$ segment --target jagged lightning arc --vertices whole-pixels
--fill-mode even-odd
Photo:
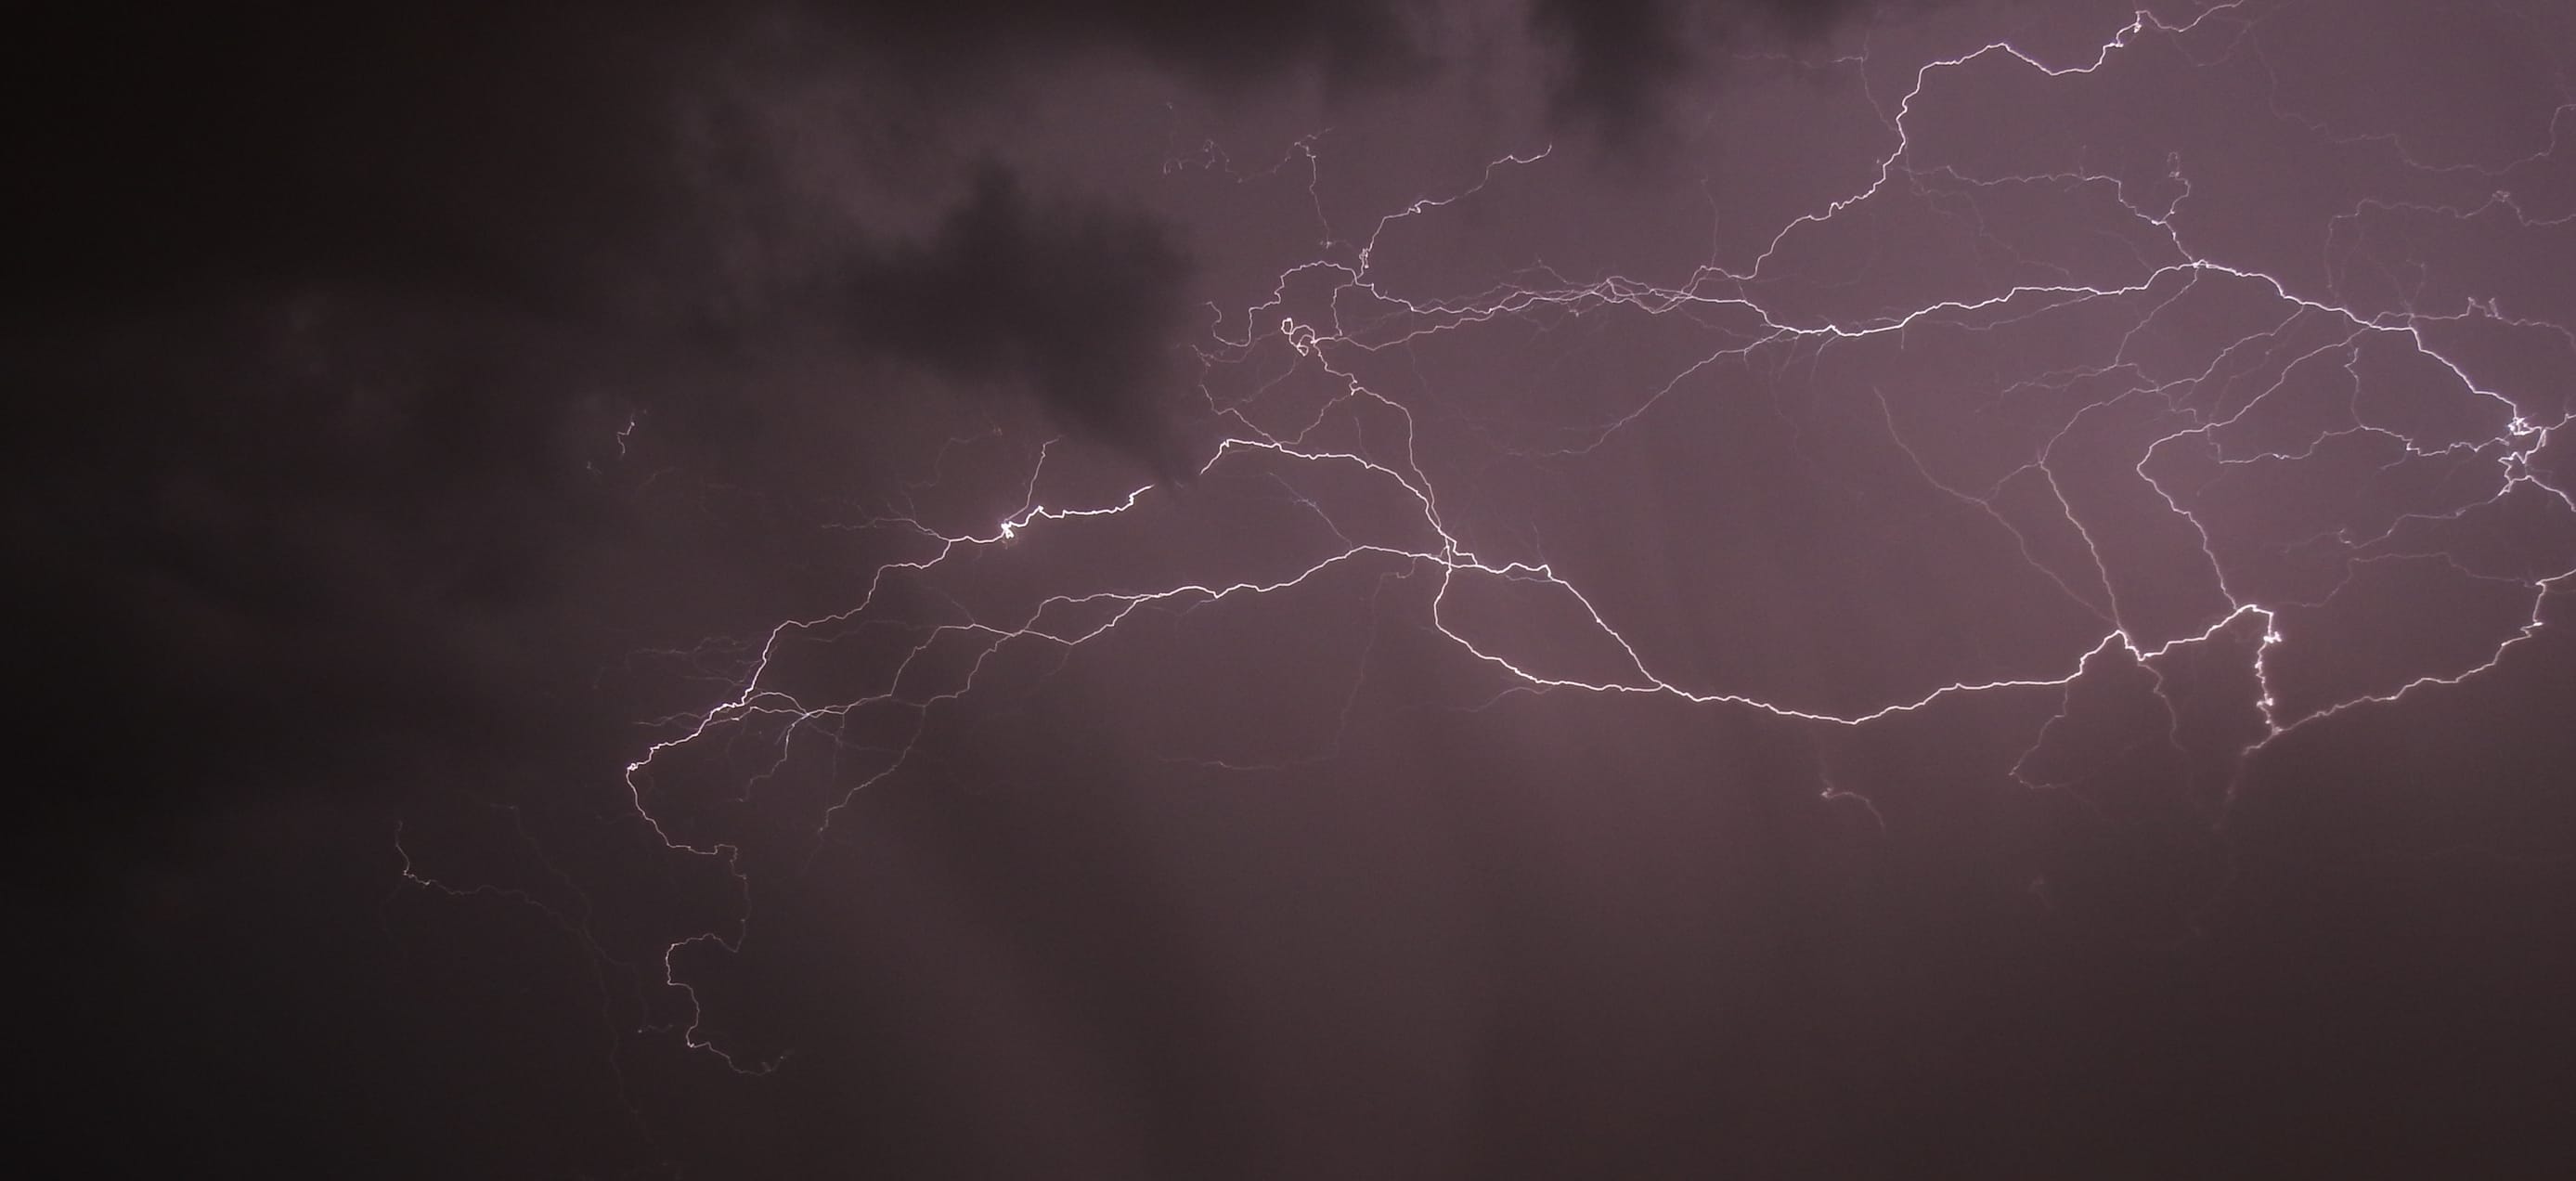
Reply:
[[[808,742],[865,752],[813,824],[817,848],[852,799],[905,770],[936,711],[972,696],[1000,653],[1109,644],[1140,613],[1270,597],[1347,571],[1418,588],[1421,616],[1462,660],[1492,671],[1507,691],[1653,696],[1851,729],[1974,694],[2075,689],[2108,662],[2147,676],[2177,752],[2184,721],[2166,682],[2168,664],[2225,642],[2240,647],[2248,725],[2228,756],[2227,800],[2248,763],[2284,734],[2479,675],[2542,628],[2545,600],[2576,571],[2576,546],[2522,546],[2512,570],[2452,551],[2437,527],[2500,512],[2576,537],[2576,505],[2545,454],[2569,417],[2567,394],[2479,378],[2465,331],[2490,328],[2576,345],[2576,331],[2476,293],[2430,307],[2405,290],[2382,306],[2348,293],[2369,219],[2397,216],[2548,231],[2569,225],[2501,187],[2484,198],[2368,197],[2319,226],[2331,266],[2322,286],[2232,254],[2195,222],[2193,162],[2169,156],[2155,176],[2093,168],[1995,173],[1928,155],[1919,138],[1936,80],[1978,68],[2007,69],[2052,87],[2079,88],[2147,45],[2205,68],[2245,58],[2258,14],[2241,0],[2174,21],[2140,10],[2086,58],[2061,65],[2002,40],[1914,66],[1909,89],[1881,114],[1889,142],[1863,186],[1785,222],[1740,266],[1703,261],[1681,285],[1524,273],[1464,296],[1409,294],[1381,271],[1381,246],[1399,226],[1438,217],[1559,158],[1548,146],[1498,157],[1465,183],[1381,214],[1361,239],[1324,234],[1323,255],[1285,270],[1258,303],[1215,315],[1195,354],[1210,373],[1242,371],[1286,351],[1281,374],[1236,397],[1201,389],[1220,434],[1195,467],[1201,479],[1242,468],[1283,490],[1315,528],[1278,538],[1283,567],[1253,576],[1211,571],[1112,590],[1055,572],[1020,542],[1098,525],[1170,499],[1152,484],[1086,503],[1053,504],[1040,494],[1056,445],[1035,447],[1015,510],[981,530],[947,531],[893,509],[852,524],[909,538],[918,555],[878,567],[841,612],[783,622],[754,641],[720,701],[677,719],[624,769],[632,810],[668,848],[718,863],[749,889],[740,844],[672,823],[673,761],[714,745],[756,750],[754,783]],[[1863,389],[1878,434],[1909,480],[1989,522],[2068,609],[2099,628],[2006,674],[1962,677],[1848,708],[1694,678],[1685,655],[1638,637],[1572,564],[1467,540],[1509,530],[1506,523],[1469,521],[1421,456],[1418,404],[1367,373],[1371,360],[1501,322],[1614,313],[1722,321],[1726,347],[1700,353],[1624,411],[1589,422],[1560,447],[1495,446],[1498,458],[1579,465],[1644,429],[1711,366],[1942,334],[1972,341],[2085,315],[2118,325],[2095,355],[1996,381],[1991,404],[2049,397],[2065,407],[2025,451],[1965,473],[1920,438],[1901,391]],[[1801,307],[1781,279],[1803,241],[1897,198],[1920,200],[2011,261],[2010,283],[1961,278],[1956,293],[1852,315]],[[2284,683],[2283,661],[2324,640],[2302,633],[2365,576],[2399,578],[2421,569],[2512,604],[2520,624],[2480,651],[2426,656],[2395,684]],[[2260,536],[2211,493],[2228,480],[2270,487],[2323,460],[2368,466],[2393,482],[2438,467],[2424,504],[2316,535]],[[2082,454],[2097,421],[2145,422],[2115,461],[2196,554],[2185,606],[2143,601],[2119,532],[2135,522],[2068,490],[2074,475],[2097,479],[2106,457]],[[2029,257],[1983,227],[1980,199],[2054,200],[2126,252],[2119,280],[2084,282],[2080,262]],[[2271,117],[2328,144],[2384,147],[2423,188],[2509,182],[2520,169],[2557,161],[2556,129],[2576,114],[2566,100],[2551,115],[2552,142],[2505,166],[2445,166],[2276,107]],[[2167,317],[2204,316],[2200,301],[2222,301],[2241,330],[2194,372],[2160,372],[2151,343]],[[747,903],[740,923],[663,947],[658,982],[683,996],[691,1015],[679,1036],[738,1071],[774,1067],[717,1049],[678,958],[699,943],[737,950],[751,922]],[[819,698],[779,672],[788,655],[890,632],[905,638],[856,658],[860,691]],[[1513,636],[1472,622],[1465,598],[1497,587],[1546,606],[1550,633]],[[1014,547],[1012,574],[975,608],[930,588],[926,616],[896,593],[938,575],[973,580],[1000,548]],[[2437,430],[2363,398],[2389,366],[2405,366],[2425,402],[2458,409]],[[1250,179],[1306,169],[1309,195],[1330,157],[1310,135]],[[2034,766],[2071,705],[2037,724],[2014,774],[2035,787],[2054,782]],[[1304,403],[1273,393],[1294,372],[1329,391]],[[1214,144],[1164,170],[1231,168]],[[1871,804],[1866,792],[1823,776],[1823,796]],[[1194,760],[1217,769],[1278,765],[1250,757]],[[878,741],[846,741],[861,716]],[[1866,69],[1867,53],[1830,64]]]

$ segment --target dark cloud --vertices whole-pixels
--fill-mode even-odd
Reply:
[[[1673,89],[1707,65],[1710,51],[1718,45],[1757,38],[1796,44],[1822,36],[1838,23],[1870,7],[1853,0],[1535,0],[1528,11],[1531,37],[1555,51],[1559,68],[1549,87],[1550,104],[1559,121],[1596,131],[1615,148],[1632,148],[1661,127]]]
[[[1560,119],[1591,124],[1613,138],[1624,137],[1655,121],[1666,90],[1686,75],[1696,60],[1684,7],[1672,0],[1536,0],[1530,11],[1532,34],[1559,50],[1562,72],[1551,88],[1551,103]]]
[[[925,244],[888,251],[862,264],[852,284],[857,330],[863,339],[966,381],[1015,381],[1060,422],[1127,451],[1168,480],[1181,474],[1166,409],[1178,375],[1171,361],[1180,330],[1189,262],[1168,228],[1140,211],[1039,199],[998,164],[979,171],[969,197],[947,216],[935,237]]]
[[[679,169],[674,112],[751,17],[696,14],[683,5],[528,7],[470,2],[433,11],[295,5],[224,12],[96,10],[17,43],[23,96],[10,113],[23,213],[12,271],[11,372],[55,420],[42,443],[23,433],[10,445],[27,498],[11,525],[94,629],[43,662],[90,665],[82,645],[145,651],[178,716],[227,694],[186,669],[221,627],[195,634],[145,603],[160,593],[215,610],[261,651],[286,619],[342,618],[350,634],[305,650],[326,661],[359,634],[397,640],[370,557],[438,567],[391,580],[408,594],[525,594],[552,532],[581,527],[583,454],[564,441],[575,430],[605,438],[622,409],[652,408],[707,432],[691,461],[708,461],[722,426],[760,416],[741,389],[652,380],[657,372],[724,365],[688,303],[635,296],[713,287],[711,194]],[[1172,239],[1146,215],[1031,201],[999,173],[987,175],[933,243],[911,247],[855,226],[811,245],[853,256],[863,324],[855,339],[938,370],[1026,388],[1071,428],[1149,452],[1157,351],[1187,272]],[[941,5],[908,25],[887,5],[844,5],[852,56],[925,37],[953,59],[1127,48],[1192,72],[1269,71],[1311,62],[1357,77],[1409,44],[1379,7],[1256,7],[1238,32],[1206,13],[1132,4],[1077,22],[1045,6]]]
[[[677,4],[520,6],[474,0],[433,10],[290,4],[224,12],[120,8],[67,19],[19,41],[12,65],[22,88],[9,119],[29,234],[13,282],[125,301],[136,291],[322,277],[448,282],[484,296],[504,286],[559,300],[569,281],[598,282],[678,201],[668,169],[673,99],[696,71],[768,17],[794,10],[873,70],[974,73],[1083,54],[1130,54],[1202,82],[1231,86],[1311,67],[1341,85],[1396,79],[1428,63],[1403,6],[1368,0],[1214,6],[1123,3],[1074,7],[995,0],[926,5],[865,2],[759,6],[726,13]],[[915,84],[886,118],[896,123],[977,102],[973,89]]]
[[[1102,51],[1129,53],[1219,87],[1231,88],[1249,79],[1312,66],[1335,84],[1360,85],[1395,81],[1428,68],[1431,58],[1418,33],[1420,4],[1406,0],[1254,0],[1218,5],[1126,0],[1070,5],[1037,0],[964,0],[940,4],[895,3],[884,0],[837,0],[821,10],[843,19],[868,42],[901,47],[896,62],[919,70],[980,69],[1027,58]]]

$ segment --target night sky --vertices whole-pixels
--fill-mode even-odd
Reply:
[[[7,900],[23,1127],[76,1130],[81,1175],[582,1178],[2566,1177],[2576,1150],[2576,10],[2553,0],[2181,0],[2146,11],[2088,0],[1424,0],[814,3],[730,7],[590,2],[188,12],[102,5],[12,35],[8,562],[17,591]]]

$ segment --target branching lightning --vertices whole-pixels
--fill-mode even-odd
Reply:
[[[1379,215],[1360,240],[1335,236],[1313,182],[1331,163],[1321,135],[1306,136],[1250,181],[1305,170],[1322,253],[1284,271],[1259,303],[1212,315],[1194,355],[1209,372],[1278,363],[1284,372],[1241,398],[1200,391],[1221,435],[1195,462],[1199,481],[1241,473],[1321,527],[1276,539],[1285,573],[1224,573],[1114,588],[1054,580],[1023,542],[1064,538],[1148,507],[1215,512],[1157,484],[1070,505],[1044,495],[1059,443],[1034,447],[1016,509],[981,530],[942,529],[905,506],[848,525],[906,539],[916,554],[878,567],[843,611],[782,622],[754,641],[715,704],[670,720],[623,771],[631,810],[666,848],[722,866],[743,889],[739,922],[667,944],[655,983],[680,996],[690,1016],[678,1037],[733,1071],[766,1072],[778,1061],[726,1049],[709,1033],[685,964],[700,943],[734,953],[754,931],[754,883],[741,846],[673,821],[674,760],[715,745],[760,751],[741,796],[811,743],[833,749],[840,797],[811,818],[815,850],[861,793],[908,771],[933,717],[978,693],[1002,655],[1113,646],[1133,622],[1220,604],[1254,605],[1349,574],[1366,599],[1406,602],[1464,663],[1491,671],[1502,693],[1658,697],[1820,728],[1860,728],[1981,694],[2055,695],[2012,773],[2034,789],[2068,785],[2034,768],[2086,679],[2133,667],[2151,684],[2178,753],[2184,721],[2166,678],[2176,659],[2225,647],[2253,689],[2237,706],[2253,718],[2211,822],[2222,826],[2247,767],[2285,736],[2477,678],[2543,630],[2546,601],[2576,573],[2576,555],[2526,549],[2516,570],[2450,552],[2439,528],[2508,512],[2558,528],[2576,524],[2576,499],[2545,458],[2569,417],[2567,393],[2481,377],[2460,331],[2494,329],[2576,345],[2576,331],[2484,293],[2418,306],[2422,278],[2368,277],[2370,229],[2390,219],[2546,233],[2576,221],[2508,188],[2522,169],[2557,161],[2576,97],[2550,112],[2551,141],[2518,162],[2476,165],[2425,163],[2422,146],[2337,129],[2276,104],[2269,117],[2327,144],[2384,152],[2435,195],[2365,199],[2319,226],[2330,281],[2320,288],[2208,247],[2194,217],[2193,161],[2169,158],[2155,184],[2076,161],[2060,171],[1995,176],[1926,155],[1919,130],[1949,94],[1935,83],[1974,71],[2015,70],[2072,91],[2149,46],[2205,69],[2260,56],[2250,34],[2265,15],[2245,0],[2174,21],[2140,10],[2084,60],[2058,64],[2004,40],[1916,65],[1909,90],[1881,112],[1889,142],[1863,186],[1784,223],[1740,266],[1702,260],[1679,286],[1609,275],[1576,282],[1540,268],[1462,295],[1408,293],[1382,271],[1401,229],[1444,216],[1566,156],[1546,144],[1493,159],[1477,176]],[[1497,447],[1500,461],[1583,465],[1653,424],[1679,398],[1731,396],[1705,379],[1718,366],[1938,336],[1970,338],[2110,310],[2128,325],[2111,349],[2081,364],[1999,379],[1992,404],[2045,394],[2082,399],[2015,465],[1963,478],[1909,430],[1903,390],[1861,389],[1890,454],[1929,495],[1975,510],[2066,603],[2101,625],[2087,640],[2001,675],[1960,676],[1852,709],[1683,676],[1680,656],[1636,637],[1573,564],[1468,541],[1511,530],[1508,521],[1467,528],[1419,451],[1419,404],[1366,374],[1368,361],[1500,321],[1626,314],[1723,320],[1729,339],[1558,447]],[[1890,199],[1935,207],[2027,277],[1886,311],[1839,317],[1795,310],[1773,283],[1800,244]],[[2421,662],[2396,683],[2285,684],[2283,669],[2355,584],[2423,573],[2514,603],[2518,626],[2480,652]],[[2068,482],[2099,463],[2076,454],[2082,432],[2110,420],[2158,423],[2120,459],[2172,525],[2196,539],[2193,576],[2215,589],[2208,609],[2147,608],[2122,566],[2139,555]],[[2410,480],[2438,472],[2423,506],[2315,536],[2249,537],[2212,489],[2233,480],[2260,490],[2326,458]],[[2083,260],[2032,258],[1985,229],[1979,200],[2033,197],[2115,212],[2092,233],[2126,245],[2131,274],[2088,282]],[[2194,373],[2157,372],[2140,343],[2197,298],[2249,307],[2243,331]],[[783,658],[863,634],[904,637],[866,665],[863,691],[820,701],[778,674]],[[1577,634],[1509,637],[1461,621],[1460,598],[1478,587],[1549,601]],[[934,575],[972,580],[1006,548],[1035,591],[1010,608],[968,607],[931,584]],[[2441,435],[2367,404],[2361,392],[2397,363],[2433,382],[2411,396],[2447,408]],[[2284,594],[2248,572],[2256,553],[2268,560],[2327,555],[2313,590]],[[405,881],[453,894],[515,897],[578,932],[583,915],[522,892],[453,887],[415,873],[404,854]],[[2080,561],[2052,561],[2023,503],[2046,505],[2080,548]],[[1604,654],[1591,671],[1565,672],[1534,653],[1538,639]],[[1271,394],[1290,372],[1327,383],[1331,396],[1303,408]],[[1823,774],[1821,795],[1888,825],[1868,793]],[[1281,767],[1273,752],[1186,760],[1217,772]],[[1232,169],[1212,141],[1164,171]],[[2366,279],[2401,292],[2391,308],[2346,291]],[[930,463],[998,438],[996,428],[951,440]],[[1338,718],[1350,728],[1373,639]],[[630,417],[614,438],[620,457],[645,423]],[[1824,64],[1866,71],[1868,52]],[[860,718],[882,742],[848,738]]]

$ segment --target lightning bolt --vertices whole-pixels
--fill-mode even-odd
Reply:
[[[2101,765],[2064,755],[2086,697],[2132,683],[2155,718],[2121,741],[2209,765],[2208,825],[2223,831],[2250,767],[2286,736],[2395,706],[2488,673],[2545,629],[2548,603],[2576,571],[2576,508],[2551,447],[2571,415],[2566,380],[2512,370],[2481,351],[2493,340],[2576,361],[2576,331],[2498,291],[2446,291],[2453,278],[2403,261],[2441,235],[2561,236],[2576,214],[2544,197],[2576,100],[2562,94],[2540,148],[2502,163],[2444,163],[2391,135],[2347,132],[2284,104],[2258,35],[2278,10],[2239,0],[2170,19],[2143,9],[2071,60],[1996,40],[1917,61],[1892,106],[1871,97],[1887,139],[1857,187],[1787,219],[1730,266],[1715,248],[1676,284],[1611,274],[1570,279],[1541,263],[1443,294],[1413,290],[1390,263],[1440,222],[1567,162],[1551,144],[1499,155],[1474,175],[1380,213],[1351,239],[1324,217],[1325,133],[1298,138],[1267,168],[1238,172],[1214,140],[1166,156],[1164,175],[1221,174],[1242,187],[1303,179],[1320,246],[1243,307],[1209,306],[1196,396],[1214,432],[1188,495],[1149,483],[1089,492],[1062,439],[1028,441],[992,421],[939,447],[915,493],[955,487],[951,462],[1015,463],[1016,508],[966,527],[904,499],[838,525],[906,552],[873,568],[842,608],[677,654],[724,683],[709,705],[665,718],[622,774],[627,807],[665,850],[714,865],[740,889],[734,923],[666,942],[649,973],[686,1008],[674,1036],[732,1071],[774,1070],[780,1056],[725,1048],[686,966],[755,937],[755,861],[710,800],[749,804],[809,751],[828,762],[834,787],[804,819],[806,865],[860,795],[918,767],[931,727],[973,698],[1021,691],[1149,622],[1324,597],[1365,611],[1370,629],[1326,733],[1299,750],[1165,751],[1166,760],[1217,774],[1260,774],[1333,759],[1358,720],[1387,617],[1435,635],[1479,688],[1452,709],[1557,693],[1661,699],[1841,733],[1987,696],[2037,702],[2011,777],[2032,789],[2078,792]],[[1680,323],[1712,338],[1614,413],[1487,438],[1477,471],[1599,472],[1692,398],[1746,398],[1724,375],[1822,368],[1828,354],[1986,351],[1975,416],[1917,389],[1867,383],[1837,439],[1796,438],[1818,472],[1869,463],[1960,511],[1962,540],[2017,555],[1996,577],[2033,587],[2089,630],[1866,700],[1747,683],[1648,633],[1580,558],[1548,558],[1533,524],[1479,511],[1454,440],[1428,445],[1478,393],[1431,390],[1417,351],[1511,328],[1545,338],[1618,317]],[[2230,234],[2195,218],[2210,176],[2177,151],[2141,167],[2092,163],[2098,144],[2032,172],[1947,157],[1929,124],[2025,93],[2096,104],[2152,66],[2216,84],[2263,78],[2272,125],[2385,166],[2405,193],[2358,199],[2321,219],[2316,277],[2239,256]],[[1938,220],[1980,261],[1928,296],[1869,308],[1803,266],[1836,235],[1909,210]],[[2336,662],[2384,643],[2409,605],[2503,621],[2475,648],[2398,645],[2352,669]],[[588,942],[582,910],[514,891],[454,887],[415,873],[404,853],[405,883],[533,905]],[[1155,537],[1179,528],[1232,528],[1260,552],[1196,559]],[[1876,800],[1820,765],[1821,797],[1890,827]],[[1890,52],[1881,45],[1796,68],[1850,72],[1865,89]],[[2168,337],[2188,330],[2222,341],[2181,364]],[[2021,231],[2044,215],[2098,254]],[[2206,668],[2233,687],[2222,700],[2179,684]],[[1975,438],[1987,410],[2030,429]],[[2345,521],[2324,531],[2282,523],[2304,512]]]

